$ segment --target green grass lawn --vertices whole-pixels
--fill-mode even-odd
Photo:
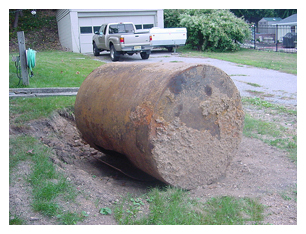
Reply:
[[[91,59],[92,57],[81,54],[69,52],[59,51],[44,51],[42,52],[37,52],[36,57],[36,65],[33,70],[34,76],[29,79],[30,85],[26,87],[32,88],[53,87],[79,87],[82,83],[85,78],[96,68],[105,63]],[[9,88],[16,88],[19,81],[16,75],[16,71],[15,64],[10,57],[14,56],[18,56],[18,52],[10,54],[9,71]],[[23,87],[22,82],[18,87]]]
[[[293,74],[297,74],[297,53],[290,54],[292,53],[273,52],[253,50],[251,49],[242,49],[238,51],[234,52],[202,52],[188,49],[187,47],[179,47],[178,52],[182,53],[182,56],[193,57],[205,57],[218,59],[246,65],[255,66],[255,67],[271,69]]]
[[[77,96],[54,96],[52,97],[47,97],[25,98],[18,98],[10,99],[9,106],[10,114],[10,124],[21,125],[29,121],[41,118],[47,118],[52,112],[57,111],[64,108],[69,108],[73,109],[74,103]]]

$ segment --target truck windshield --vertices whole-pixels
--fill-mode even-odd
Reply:
[[[118,24],[114,25],[110,25],[109,28],[109,34],[122,33],[134,33],[134,28],[132,24]]]

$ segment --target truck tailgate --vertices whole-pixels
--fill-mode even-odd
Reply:
[[[146,33],[147,34],[143,34],[139,33],[141,34],[124,35],[122,35],[120,36],[124,38],[124,43],[122,43],[126,46],[137,46],[146,45],[150,45],[150,34]]]

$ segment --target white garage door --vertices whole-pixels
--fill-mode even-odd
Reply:
[[[79,18],[79,39],[80,43],[81,53],[87,53],[92,52],[92,35],[93,37],[95,31],[98,31],[101,25],[105,23],[120,22],[133,22],[135,25],[137,29],[150,28],[154,27],[155,25],[154,26],[155,17],[152,15],[146,16],[121,16],[109,17],[111,16],[103,17],[97,17]]]

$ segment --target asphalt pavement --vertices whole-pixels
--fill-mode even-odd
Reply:
[[[229,75],[232,79],[240,92],[241,96],[248,97],[254,97],[259,96],[265,100],[276,104],[288,106],[297,106],[297,76],[269,69],[259,68],[210,58],[194,58],[182,57],[178,54],[161,50],[159,51],[153,51],[148,60],[142,60],[139,54],[135,54],[131,56],[127,55],[121,56],[119,62],[142,62],[146,63],[159,62],[174,62],[197,63],[203,63],[212,65],[221,69]],[[98,56],[94,58],[108,63],[112,62],[108,52],[103,52]]]

